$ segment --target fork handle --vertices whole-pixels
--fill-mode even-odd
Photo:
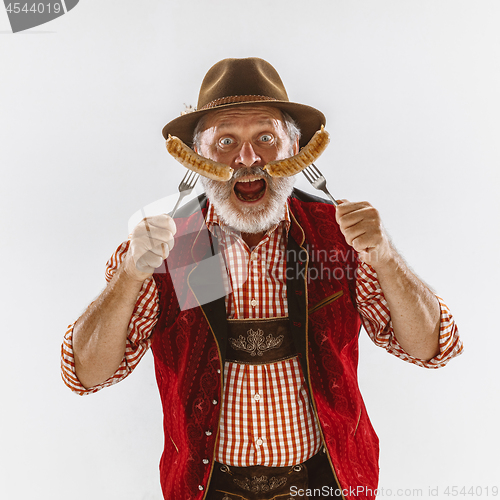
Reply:
[[[334,206],[338,206],[339,204],[327,190],[325,188],[325,194],[329,197],[332,202],[333,202]]]
[[[184,198],[185,194],[182,192],[181,192],[177,201],[173,209],[168,215],[173,218],[182,199]]]

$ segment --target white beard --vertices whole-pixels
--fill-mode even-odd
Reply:
[[[215,181],[201,176],[201,182],[204,187],[208,197],[220,219],[228,226],[242,233],[254,234],[266,231],[278,224],[284,216],[287,199],[292,193],[295,177],[273,178],[259,167],[252,167],[237,170],[230,181],[226,182]],[[230,199],[235,184],[239,178],[248,175],[264,176],[267,186],[268,201],[264,204],[256,207],[246,206],[235,206]]]

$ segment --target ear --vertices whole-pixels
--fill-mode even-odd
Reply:
[[[293,146],[293,154],[294,156],[298,154],[299,150],[299,139],[297,138]]]

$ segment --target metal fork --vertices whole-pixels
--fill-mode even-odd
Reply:
[[[184,197],[190,194],[195,186],[197,181],[200,175],[194,171],[188,170],[178,187],[179,193],[179,197],[176,204],[173,209],[169,215],[173,218],[181,201]]]
[[[326,184],[326,179],[316,166],[313,164],[305,168],[302,172],[310,183],[315,189],[323,191],[331,200],[335,206],[338,206],[338,203],[333,197],[327,189]]]

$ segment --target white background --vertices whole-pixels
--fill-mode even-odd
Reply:
[[[143,206],[174,193],[185,171],[166,154],[160,128],[183,110],[183,103],[195,105],[201,80],[211,65],[225,57],[259,56],[271,62],[281,74],[291,100],[315,106],[326,114],[333,143],[318,162],[335,197],[370,201],[379,211],[398,248],[420,276],[437,290],[453,311],[465,343],[465,353],[442,370],[426,370],[404,363],[372,345],[362,332],[359,377],[371,420],[381,439],[380,488],[412,498],[411,489],[423,489],[419,498],[427,498],[431,487],[443,499],[445,486],[474,487],[500,486],[499,433],[498,307],[499,191],[500,129],[500,2],[492,0],[235,1],[84,0],[60,19],[23,33],[11,34],[6,11],[0,6],[0,73],[1,335],[1,392],[0,497],[7,499],[91,499],[160,500],[158,464],[163,445],[162,416],[150,352],[128,380],[90,397],[77,397],[64,386],[59,375],[59,348],[65,330],[104,286],[104,262],[128,233],[128,218]],[[304,179],[297,186],[311,191]]]

